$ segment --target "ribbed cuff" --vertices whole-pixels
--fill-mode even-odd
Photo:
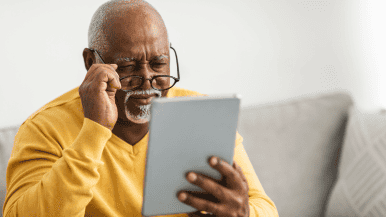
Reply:
[[[111,138],[112,134],[111,130],[85,117],[82,128],[74,142],[71,148],[80,153],[95,160],[99,161],[101,158],[103,150],[107,142]]]

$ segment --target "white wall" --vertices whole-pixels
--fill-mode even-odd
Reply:
[[[275,101],[307,94],[345,90],[352,94],[358,106],[365,109],[376,109],[386,105],[385,69],[386,45],[386,27],[383,22],[386,18],[385,10],[386,2],[382,0],[323,0],[319,1],[283,0],[196,0],[192,1],[172,0],[148,0],[162,15],[168,28],[171,40],[179,55],[182,80],[178,86],[209,94],[236,93],[243,95],[243,106]],[[29,115],[46,103],[69,90],[81,84],[86,73],[82,58],[82,51],[87,45],[87,32],[89,23],[94,12],[105,0],[59,0],[9,1],[0,0],[0,66],[1,74],[0,97],[0,127],[22,123]]]

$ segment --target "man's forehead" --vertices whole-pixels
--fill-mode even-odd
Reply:
[[[150,41],[167,40],[167,34],[166,29],[157,19],[149,18],[137,20],[133,20],[128,17],[122,17],[115,19],[104,29],[104,34],[111,39],[112,35],[120,41],[116,42],[125,41],[128,43],[135,43],[138,41],[144,41],[142,40]]]
[[[115,47],[124,51],[128,51],[131,53],[140,53],[145,49],[147,53],[156,53],[155,55],[164,54],[160,52],[167,52],[168,48],[168,39],[166,31],[164,28],[151,22],[147,23],[145,22],[133,24],[124,20],[118,19],[110,28],[111,32],[107,32],[106,39],[110,45]]]
[[[168,37],[165,25],[160,15],[151,5],[144,1],[140,0],[114,0],[116,1],[111,1],[101,6],[94,15],[92,22],[90,25],[89,38],[90,49],[98,46],[107,48],[106,51],[113,49],[117,49],[121,50],[120,47],[129,45],[130,47],[141,46],[155,46],[162,50],[165,45],[168,51]],[[117,54],[117,51],[112,52]]]

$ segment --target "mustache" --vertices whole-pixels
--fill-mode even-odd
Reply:
[[[162,93],[161,91],[154,89],[149,89],[147,90],[139,90],[126,92],[126,96],[128,97],[132,95],[149,95],[154,94],[158,97],[160,97]]]
[[[127,103],[130,96],[133,95],[148,95],[155,94],[157,98],[161,97],[162,92],[158,90],[154,89],[149,89],[147,90],[142,90],[130,91],[126,92],[126,94],[124,102],[125,104]]]

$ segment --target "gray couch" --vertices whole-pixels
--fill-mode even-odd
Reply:
[[[339,160],[339,152],[341,148],[348,114],[348,110],[352,103],[351,97],[343,92],[330,94],[298,98],[271,104],[247,107],[242,109],[239,118],[239,132],[244,139],[243,143],[256,172],[266,192],[276,204],[280,216],[288,217],[309,216],[323,216],[325,212],[327,203],[332,187],[336,180],[337,174],[337,167]],[[14,137],[17,131],[17,126],[0,130],[0,203],[3,204],[6,186],[5,182],[6,166],[10,156]]]

